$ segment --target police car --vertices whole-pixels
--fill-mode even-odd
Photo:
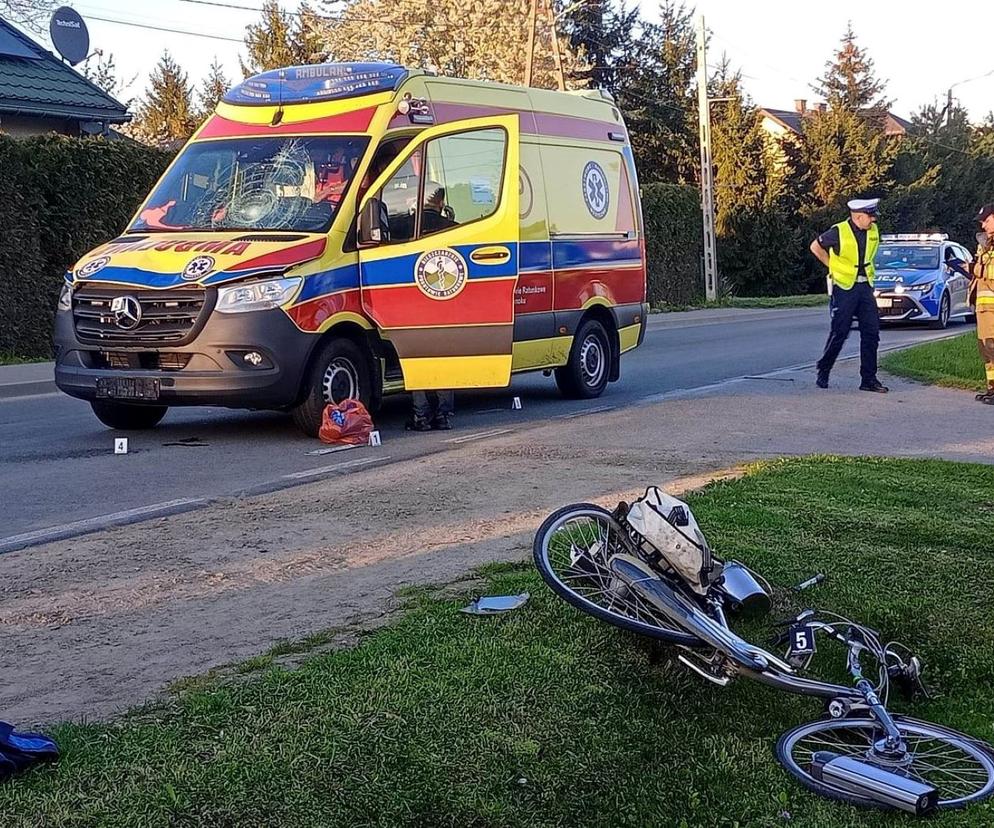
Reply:
[[[973,257],[963,246],[949,240],[946,234],[898,234],[882,236],[874,261],[876,275],[874,289],[881,322],[926,321],[936,328],[944,329],[952,318],[963,318],[973,313],[968,302],[969,278],[950,265],[971,262]]]

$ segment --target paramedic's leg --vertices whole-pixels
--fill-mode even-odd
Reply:
[[[820,380],[823,376],[826,380],[850,332],[851,321],[854,314],[856,305],[855,288],[846,291],[834,285],[830,301],[831,309],[831,322],[830,331],[823,354],[816,365]]]
[[[412,419],[408,424],[408,428],[414,430],[429,430],[430,424],[432,414],[431,405],[426,391],[412,391]]]
[[[978,399],[988,404],[994,405],[994,309],[988,310],[984,308],[978,310],[976,315],[977,321],[978,348],[985,367],[986,383],[986,393],[978,395]]]
[[[860,338],[860,370],[862,387],[871,387],[879,384],[877,378],[877,365],[880,330],[879,314],[872,288],[868,283],[858,283],[854,288],[858,295],[858,303],[856,313],[859,322]]]
[[[433,428],[440,430],[447,430],[451,429],[451,417],[454,407],[454,392],[451,390],[440,390],[436,392],[436,412],[432,424]]]
[[[437,394],[437,415],[451,415],[454,411],[454,392],[451,390],[440,390],[436,392]]]

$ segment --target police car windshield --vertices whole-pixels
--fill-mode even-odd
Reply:
[[[932,270],[939,267],[939,250],[937,246],[919,245],[880,245],[874,260],[876,270]]]
[[[348,136],[244,138],[201,142],[189,144],[150,196],[129,231],[227,231],[231,230],[325,232],[330,226],[367,145],[369,138]]]

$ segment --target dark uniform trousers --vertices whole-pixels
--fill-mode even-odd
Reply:
[[[437,391],[416,391],[412,392],[413,402],[413,408],[415,416],[422,419],[429,420],[436,416],[451,415],[454,409],[454,392],[450,390],[439,390]]]
[[[858,319],[860,335],[861,378],[863,384],[873,383],[877,377],[877,351],[879,340],[880,323],[873,288],[868,282],[858,282],[849,290],[842,289],[837,285],[833,286],[831,298],[831,328],[824,352],[817,364],[818,372],[831,370],[850,332],[851,321],[854,317]]]

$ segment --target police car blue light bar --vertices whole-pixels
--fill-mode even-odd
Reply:
[[[227,92],[223,98],[224,103],[238,105],[288,105],[350,98],[380,92],[395,91],[409,72],[405,67],[389,63],[328,63],[293,67],[268,71],[249,78]]]
[[[881,241],[944,241],[948,239],[948,234],[942,233],[902,233],[898,234],[885,234],[881,235]]]

